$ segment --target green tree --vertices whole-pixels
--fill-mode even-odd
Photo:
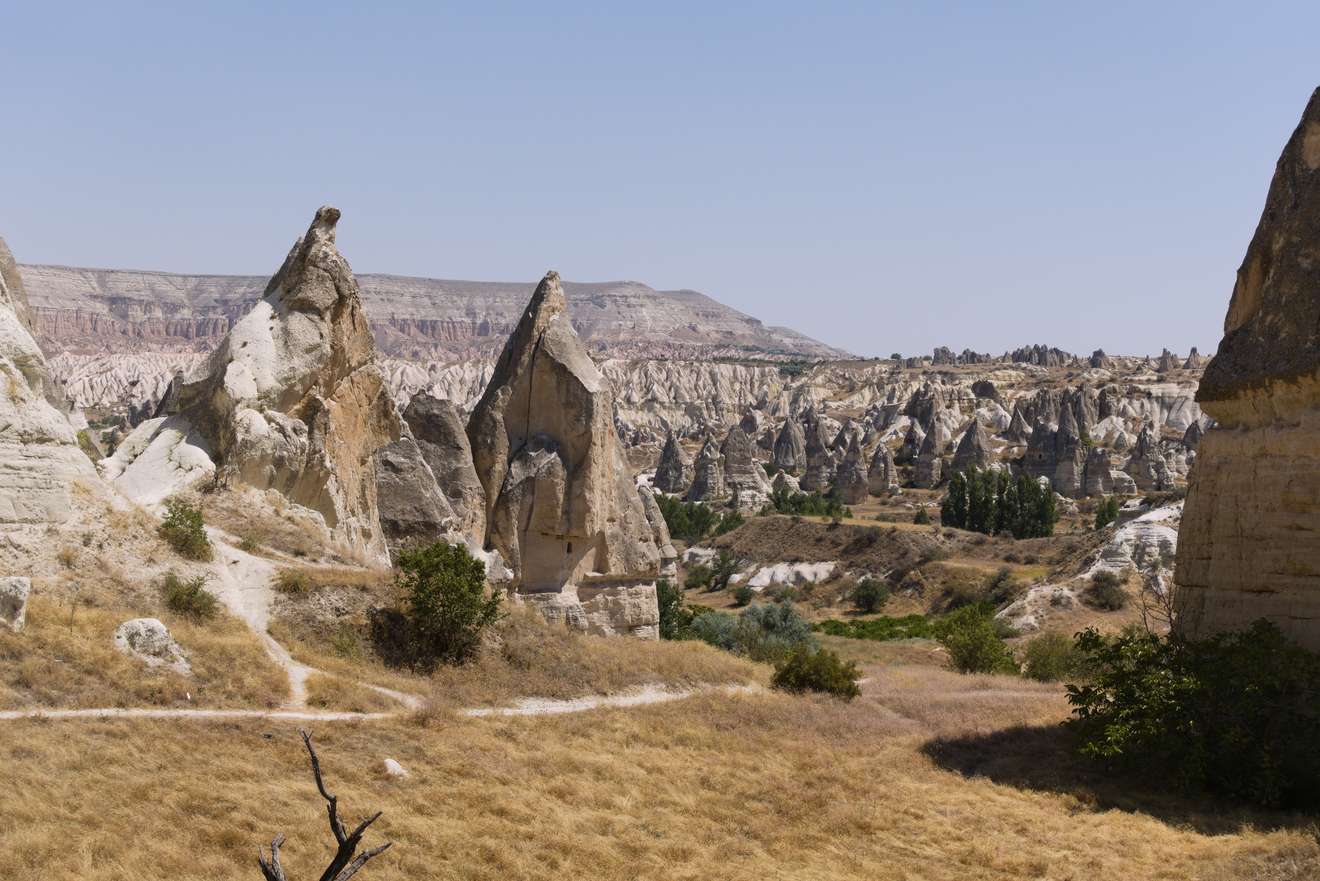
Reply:
[[[1014,673],[1017,669],[1011,653],[996,629],[989,605],[973,604],[958,609],[940,618],[934,626],[936,638],[947,651],[954,669],[962,673]]]
[[[158,530],[159,534],[179,555],[192,560],[208,562],[213,558],[213,548],[204,528],[203,517],[200,509],[179,498],[170,498],[165,501],[166,514]]]
[[[950,478],[946,495],[941,505],[941,521],[943,525],[955,528],[967,528],[969,502],[968,493],[968,481],[966,472],[959,471],[954,473]]]
[[[398,557],[396,585],[402,593],[406,615],[409,622],[413,665],[424,669],[432,668],[439,663],[461,664],[472,657],[478,649],[483,632],[501,617],[501,593],[487,590],[484,564],[471,556],[463,545],[439,541],[431,545],[402,552]]]
[[[668,579],[662,578],[657,581],[656,587],[659,618],[658,625],[661,639],[676,640],[684,638],[686,629],[691,623],[693,615],[685,604],[683,590]]]
[[[890,597],[890,589],[884,581],[868,576],[862,578],[857,584],[853,592],[852,599],[854,604],[858,610],[864,613],[872,613],[877,611],[887,603]]]
[[[1103,499],[1097,506],[1094,525],[1097,530],[1102,529],[1106,526],[1116,521],[1119,513],[1119,502],[1116,496],[1111,495]]]

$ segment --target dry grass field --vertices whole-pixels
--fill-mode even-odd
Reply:
[[[1320,869],[1315,827],[1299,817],[1251,814],[1107,781],[1073,765],[1053,724],[1064,712],[1060,689],[1001,677],[965,677],[898,659],[870,668],[863,698],[851,704],[777,694],[711,695],[656,706],[547,717],[466,719],[438,711],[382,722],[312,724],[327,779],[348,820],[382,809],[368,843],[389,839],[396,844],[358,877],[381,879],[867,879],[1205,879],[1312,879]],[[282,830],[289,878],[315,877],[329,856],[330,838],[295,727],[274,721],[7,721],[0,743],[0,836],[6,843],[7,879],[255,879],[255,849]],[[398,781],[382,771],[387,756],[400,761],[411,775]]]

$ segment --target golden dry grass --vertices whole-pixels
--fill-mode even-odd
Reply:
[[[145,615],[144,610],[118,605],[77,606],[36,595],[29,601],[27,624],[19,634],[0,627],[0,708],[60,707],[198,706],[203,707],[261,707],[277,705],[288,697],[288,678],[269,658],[255,636],[242,622],[223,614],[201,625],[151,609],[150,615],[161,618],[188,655],[194,674],[188,678],[163,668],[152,669],[114,649],[114,629],[125,620]]]
[[[393,840],[396,846],[363,873],[373,879],[816,879],[1144,879],[1315,878],[1320,856],[1312,832],[1289,817],[1253,817],[1215,835],[1198,829],[1197,806],[1174,823],[1151,811],[1106,809],[1067,792],[1011,785],[948,770],[924,750],[935,728],[960,732],[958,708],[975,699],[950,697],[935,721],[908,716],[928,690],[952,687],[959,696],[1022,689],[1019,680],[952,681],[917,678],[890,682],[853,704],[775,694],[703,697],[652,707],[537,718],[459,719],[316,725],[314,732],[328,781],[349,821],[377,809],[385,812],[368,841]],[[7,723],[0,745],[0,835],[7,843],[7,877],[20,881],[92,881],[123,878],[240,879],[255,878],[254,847],[286,832],[285,864],[292,878],[315,877],[331,850],[325,820],[294,727],[273,722],[84,721]],[[1051,697],[996,712],[996,725],[1052,717]],[[387,778],[381,765],[387,756],[399,760],[412,775],[404,781]],[[910,694],[896,710],[888,688]]]
[[[352,680],[317,673],[310,676],[306,682],[308,706],[314,709],[345,711],[362,713],[393,712],[400,710],[400,704],[390,697]]]

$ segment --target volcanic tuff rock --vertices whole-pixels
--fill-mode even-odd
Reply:
[[[842,504],[851,505],[858,504],[865,500],[869,492],[869,479],[858,437],[854,434],[851,438],[844,458],[839,468],[835,479],[834,488]]]
[[[941,439],[941,432],[932,430],[924,439],[916,460],[913,484],[919,488],[932,488],[938,485],[944,478],[942,453],[946,445]]]
[[[433,397],[426,393],[419,393],[410,400],[402,415],[421,454],[454,513],[456,529],[479,547],[484,541],[486,530],[486,493],[475,469],[472,450],[461,415],[451,401]]]
[[[755,453],[755,444],[740,426],[734,426],[728,433],[720,449],[722,459],[725,485],[734,495],[737,507],[744,512],[760,510],[767,503],[771,488],[769,480]]]
[[[67,519],[71,510],[70,492],[76,479],[95,479],[95,468],[78,446],[76,434],[66,415],[50,403],[52,395],[44,357],[28,328],[29,309],[22,282],[7,246],[0,238],[0,373],[4,374],[0,389],[0,525],[61,523]]]
[[[377,451],[375,457],[376,481],[380,522],[387,544],[392,552],[416,544],[429,544],[439,539],[455,525],[456,516],[410,432],[405,428],[405,436]]]
[[[468,422],[475,466],[487,497],[487,546],[499,551],[515,572],[511,587],[551,620],[562,620],[576,628],[607,634],[625,632],[652,638],[658,636],[655,585],[661,557],[640,496],[626,467],[612,420],[613,403],[610,387],[589,356],[567,318],[567,305],[558,274],[550,271],[538,286],[500,357],[490,383]]]
[[[638,490],[647,519],[651,527],[654,540],[660,556],[661,574],[666,577],[676,577],[678,556],[678,552],[673,544],[667,523],[651,489],[641,485]]]
[[[952,468],[953,472],[964,471],[973,467],[985,469],[994,461],[993,447],[988,434],[979,420],[974,419],[960,441],[953,457]]]
[[[719,450],[716,446],[713,437],[707,437],[699,451],[695,461],[692,481],[687,492],[687,501],[713,501],[726,498],[729,494],[724,474],[724,462]]]
[[[295,503],[318,513],[333,536],[353,550],[379,557],[387,555],[378,512],[373,454],[400,436],[399,420],[382,374],[351,269],[334,244],[339,210],[324,205],[268,284],[264,298],[233,327],[210,358],[206,376],[179,385],[174,413],[140,424],[105,465],[105,474],[141,501],[155,501],[206,472],[213,461],[221,482],[277,491]]]
[[[772,463],[782,470],[796,474],[806,467],[806,440],[800,424],[796,418],[788,418],[776,438],[773,448]]]
[[[895,494],[899,488],[897,470],[892,453],[888,447],[883,443],[878,446],[873,455],[868,470],[868,490],[870,494],[880,496]]]
[[[1261,616],[1272,620],[1289,636],[1312,650],[1320,650],[1320,263],[1315,256],[1320,243],[1320,92],[1317,88],[1280,157],[1260,221],[1238,273],[1218,350],[1206,368],[1196,399],[1217,424],[1201,436],[1183,515],[1176,570],[1182,609],[1178,626],[1189,633],[1208,633],[1243,628]]]
[[[21,631],[25,625],[27,607],[31,586],[30,578],[25,577],[11,576],[9,577],[0,577],[0,625],[4,625],[15,632]]]
[[[668,493],[681,495],[687,491],[692,482],[693,476],[692,466],[674,433],[669,431],[655,474],[653,484],[657,490]]]
[[[1124,470],[1132,477],[1139,490],[1144,491],[1168,489],[1172,487],[1172,476],[1160,445],[1159,436],[1148,422],[1141,430],[1131,456]]]
[[[829,441],[826,435],[826,426],[821,418],[815,418],[808,426],[805,445],[806,466],[799,482],[802,491],[810,493],[825,493],[833,480],[835,464],[830,454]]]

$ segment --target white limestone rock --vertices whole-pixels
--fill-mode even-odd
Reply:
[[[31,589],[30,578],[18,576],[0,577],[0,625],[5,625],[15,632],[21,631],[25,625],[27,604]]]
[[[118,626],[114,634],[114,644],[117,650],[136,658],[152,668],[165,666],[182,675],[191,675],[191,668],[184,651],[173,639],[167,628],[160,620],[153,618],[139,618],[126,621]]]

